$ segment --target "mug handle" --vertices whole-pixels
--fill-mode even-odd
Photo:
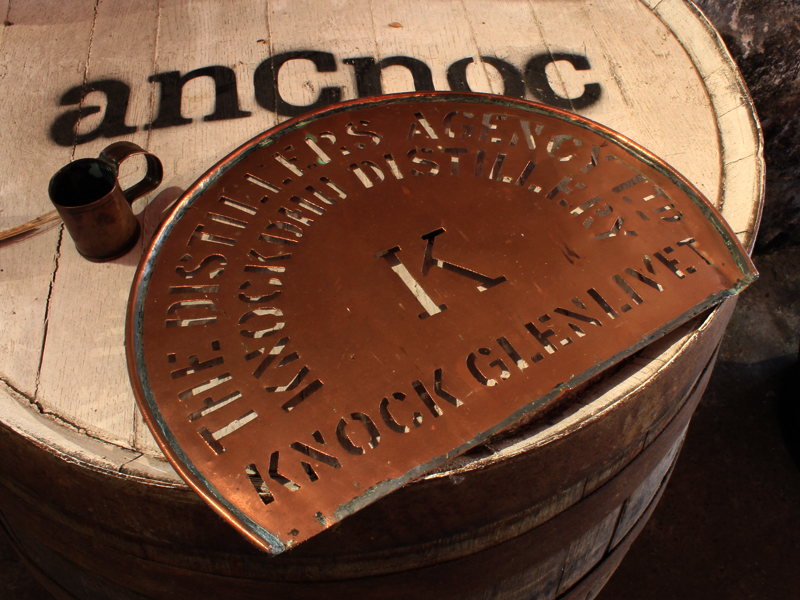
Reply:
[[[137,183],[122,193],[130,205],[137,199],[154,190],[161,184],[163,177],[163,169],[161,161],[153,154],[147,152],[135,143],[124,141],[119,141],[108,146],[99,154],[99,159],[111,164],[117,173],[121,164],[129,157],[140,154],[145,156],[147,167],[144,177]]]

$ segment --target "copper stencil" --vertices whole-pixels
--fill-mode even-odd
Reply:
[[[580,117],[528,102],[475,94],[424,93],[354,101],[294,119],[253,139],[212,168],[187,191],[149,246],[137,272],[129,305],[127,345],[131,381],[146,421],[173,466],[208,503],[258,545],[279,554],[527,415],[544,411],[563,391],[584,381],[753,281],[756,271],[728,226],[695,188],[656,157],[616,133]]]

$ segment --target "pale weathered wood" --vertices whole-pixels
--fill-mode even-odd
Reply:
[[[115,261],[101,264],[90,263],[79,255],[70,237],[65,235],[61,245],[59,262],[52,291],[49,316],[51,325],[43,353],[38,400],[46,411],[55,413],[93,436],[133,449],[135,407],[126,370],[124,343],[124,313],[135,255],[131,254]],[[151,71],[158,18],[157,1],[146,3],[99,3],[94,19],[89,58],[85,76],[88,82],[113,78],[125,81],[144,81]],[[151,107],[149,94],[133,94],[128,109],[127,125],[139,125],[149,118]],[[111,140],[102,137],[74,148],[76,157],[96,157]],[[99,125],[99,113],[84,118],[78,127],[78,133],[91,131]],[[148,133],[139,126],[137,131],[123,138],[145,147]],[[87,96],[85,104],[90,105],[104,100],[103,93],[95,92]],[[74,79],[66,86],[79,85],[83,81]],[[132,173],[128,180],[141,177],[141,173]],[[124,177],[120,183],[129,185]]]
[[[12,226],[49,209],[43,189],[51,173],[69,159],[70,149],[56,148],[46,137],[48,125],[66,109],[56,106],[60,93],[89,79],[117,77],[132,85],[127,124],[139,128],[129,138],[161,156],[165,167],[164,187],[185,187],[228,151],[282,119],[256,104],[252,73],[267,56],[287,51],[320,50],[335,55],[336,71],[319,74],[309,61],[296,61],[284,67],[278,80],[285,99],[298,105],[313,102],[323,86],[341,87],[342,100],[357,96],[353,67],[342,62],[345,58],[408,55],[429,64],[435,89],[448,89],[447,68],[453,61],[472,56],[476,63],[466,71],[472,90],[500,92],[504,86],[495,68],[479,60],[482,55],[503,58],[522,71],[529,56],[539,52],[582,51],[591,59],[591,71],[576,71],[560,61],[547,70],[553,87],[565,96],[580,95],[583,84],[599,80],[605,93],[597,104],[579,112],[618,129],[676,166],[736,221],[735,230],[751,242],[760,198],[760,167],[757,128],[747,103],[730,100],[742,86],[721,43],[685,2],[665,0],[652,11],[640,2],[560,3],[510,0],[488,4],[480,0],[404,3],[398,6],[379,2],[185,2],[99,3],[95,22],[93,1],[55,25],[47,25],[52,5],[37,6],[37,22],[21,20],[2,34],[5,67],[3,117],[21,125],[3,133],[3,152],[30,147],[36,162],[6,155],[0,187],[3,225]],[[31,398],[35,397],[46,301],[57,260],[38,403],[93,436],[129,450],[116,468],[161,480],[171,477],[151,437],[134,407],[124,366],[122,322],[137,253],[102,266],[80,260],[66,235],[57,254],[57,231],[11,246],[0,247],[3,323],[0,375]],[[565,436],[623,406],[621,402],[657,372],[689,351],[698,337],[687,328],[649,349],[603,386],[526,438],[509,440],[486,463],[528,451]],[[214,64],[235,69],[240,109],[253,113],[247,118],[215,122],[202,121],[214,108],[214,89],[208,77],[194,79],[184,87],[182,114],[194,122],[176,128],[145,130],[144,125],[153,121],[160,100],[158,84],[146,82],[149,75],[171,71],[185,72]],[[414,89],[406,68],[394,65],[382,73],[385,93]],[[18,90],[27,90],[48,102],[43,112],[28,111]],[[76,147],[76,156],[96,155],[109,140],[101,139]],[[0,401],[0,414],[16,413],[22,405],[8,393]],[[162,213],[145,211],[145,237],[151,235]],[[48,441],[62,448],[64,434],[56,426]],[[88,115],[78,131],[90,131],[100,115]],[[457,462],[451,474],[483,466],[476,460],[473,465]],[[23,320],[4,309],[28,311]],[[92,56],[86,69],[90,35]]]
[[[341,100],[350,100],[358,97],[355,80],[351,67],[342,63],[343,59],[371,56],[378,60],[379,46],[376,40],[376,30],[369,2],[342,2],[322,3],[311,0],[300,0],[296,2],[268,2],[269,54],[274,55],[291,51],[312,50],[329,52],[337,58],[337,70],[333,72],[318,73],[310,61],[294,61],[281,68],[278,81],[287,101],[299,105],[312,104],[318,97],[321,89],[325,87],[341,87]],[[301,19],[297,18],[298,13],[305,16]],[[281,116],[280,121],[287,119]]]
[[[240,110],[252,112],[248,118],[210,122],[202,119],[214,111],[214,86],[210,78],[202,77],[191,81],[185,86],[181,113],[185,117],[193,119],[193,123],[176,128],[151,130],[147,148],[160,157],[165,167],[164,185],[184,189],[223,156],[257,134],[275,125],[277,121],[274,114],[259,107],[254,100],[253,73],[258,64],[268,56],[268,45],[262,42],[269,39],[267,8],[265,2],[245,2],[238,5],[198,0],[189,2],[171,1],[160,6],[157,45],[152,70],[157,73],[177,71],[183,74],[201,67],[218,65],[232,68],[235,72]],[[162,456],[140,415],[136,410],[135,447],[154,456]],[[150,236],[161,219],[155,214],[146,221],[145,234]],[[124,313],[124,305],[118,308]]]
[[[163,188],[143,201],[144,241],[156,230],[164,204],[235,147],[285,118],[257,104],[253,74],[265,58],[289,51],[320,51],[332,54],[336,69],[320,74],[310,61],[292,61],[277,77],[284,100],[299,105],[311,104],[326,85],[340,88],[343,101],[359,95],[350,58],[410,56],[430,66],[433,88],[448,90],[447,68],[455,61],[471,56],[466,82],[475,91],[501,93],[505,87],[497,69],[480,56],[499,57],[521,71],[534,53],[581,52],[592,62],[590,71],[577,71],[562,60],[547,67],[548,82],[561,96],[577,98],[587,83],[600,82],[603,92],[599,102],[578,112],[619,130],[672,164],[720,206],[746,244],[751,242],[757,222],[762,177],[758,127],[742,84],[719,38],[684,0],[579,2],[450,0],[395,3],[252,0],[230,3],[193,0],[151,0],[133,3],[88,0],[62,10],[53,2],[11,4],[14,25],[0,31],[1,116],[15,126],[0,132],[0,227],[12,227],[50,210],[45,193],[48,176],[71,157],[73,148],[56,147],[46,136],[54,118],[75,107],[58,107],[61,93],[84,82],[114,77],[130,85],[131,95],[125,123],[138,129],[126,137],[102,138],[74,147],[75,156],[95,156],[108,142],[128,138],[160,156],[166,169]],[[212,557],[222,539],[235,557],[225,580],[238,589],[269,565],[240,549],[166,464],[135,408],[125,369],[122,325],[131,280],[141,249],[107,265],[90,264],[78,256],[69,237],[54,230],[0,249],[0,416],[3,438],[19,435],[21,457],[40,451],[54,480],[63,461],[72,476],[97,486],[97,514],[74,517],[43,492],[41,505],[28,499],[14,505],[40,541],[53,537],[48,518],[79,541],[91,527],[116,554],[111,558],[87,551],[80,554],[90,565],[129,565],[129,555],[150,577],[116,568],[115,580],[145,580],[142,589],[161,594],[159,577],[173,566],[190,587],[203,585],[190,575],[192,568],[218,569]],[[374,522],[361,512],[341,527],[378,552],[369,556],[349,539],[322,540],[348,557],[345,565],[330,563],[330,552],[288,564],[287,577],[354,578],[395,574],[410,568],[438,568],[483,552],[528,535],[616,486],[616,474],[654,447],[665,458],[622,509],[619,504],[536,565],[521,566],[492,590],[498,598],[551,597],[567,589],[597,563],[613,536],[620,539],[649,503],[673,457],[656,437],[689,395],[721,332],[731,307],[725,307],[709,319],[684,326],[643,351],[610,379],[592,388],[536,428],[492,443],[483,454],[464,457],[400,490]],[[516,463],[513,475],[523,480],[527,456],[576,456],[571,440],[590,440],[602,435],[615,449],[596,448],[591,470],[566,464],[569,477],[544,474],[556,484],[544,497],[529,501],[539,481],[505,515],[481,505],[466,525],[430,523],[428,528],[443,532],[431,539],[421,526],[417,537],[383,531],[404,510],[403,522],[417,518],[414,507],[476,489],[479,476]],[[200,76],[184,85],[181,113],[191,124],[150,130],[162,101],[160,84],[147,82],[150,75],[194,70],[215,65],[234,69],[240,109],[252,113],[244,118],[214,122],[203,120],[216,109],[212,79]],[[381,73],[384,93],[414,89],[408,69],[393,65]],[[78,133],[92,131],[102,119],[102,111],[83,118]],[[167,540],[180,540],[181,563],[173,562]],[[83,104],[104,106],[103,94],[93,93]],[[145,515],[166,515],[160,532]],[[128,183],[141,175],[141,163],[123,176]],[[64,551],[71,542],[51,538],[47,543]],[[45,520],[19,507],[40,507]],[[131,514],[115,514],[117,498]],[[672,399],[656,392],[681,387]],[[621,424],[641,415],[648,423]],[[46,414],[34,410],[29,401],[36,400]],[[408,594],[405,588],[394,587],[397,598]]]
[[[53,209],[47,198],[47,183],[55,166],[69,162],[72,150],[47,143],[48,122],[43,116],[52,113],[59,100],[59,93],[74,81],[82,82],[92,25],[93,0],[81,0],[67,6],[45,1],[19,2],[3,11],[4,19],[13,24],[3,27],[0,50],[0,99],[3,127],[0,131],[0,230],[26,222]],[[2,319],[0,342],[0,378],[30,398],[36,395],[40,360],[46,328],[47,304],[57,259],[59,232],[58,227],[26,240],[5,242],[0,248],[0,312]]]
[[[401,8],[381,3],[307,4],[250,2],[234,7],[202,2],[192,3],[139,4],[132,8],[105,4],[98,9],[88,78],[117,77],[131,82],[132,95],[127,124],[140,128],[130,137],[161,156],[165,164],[165,185],[184,187],[221,155],[277,121],[274,114],[259,107],[254,100],[252,73],[265,56],[282,52],[324,48],[337,58],[337,71],[318,74],[309,61],[296,61],[283,68],[278,80],[286,100],[298,104],[312,103],[322,86],[341,86],[343,100],[356,95],[352,66],[341,63],[344,58],[371,56],[377,61],[390,56],[409,55],[429,63],[435,88],[448,89],[446,67],[462,57],[499,56],[521,69],[532,52],[584,49],[592,62],[592,71],[577,71],[560,61],[548,73],[555,88],[565,95],[580,94],[583,84],[594,78],[604,84],[602,101],[582,112],[621,130],[671,161],[714,199],[719,194],[719,172],[714,120],[699,77],[674,36],[639,3],[594,6],[590,13],[583,5],[515,2],[495,3],[489,12],[477,1],[428,4],[411,2]],[[123,367],[121,320],[133,256],[99,267],[81,261],[68,241],[63,250],[52,298],[53,320],[44,354],[40,403],[93,434],[158,456],[157,449],[133,407]],[[184,72],[214,64],[235,68],[241,109],[253,113],[249,118],[207,123],[201,118],[214,110],[213,84],[209,78],[196,78],[184,87],[182,115],[195,121],[182,127],[145,131],[142,126],[153,119],[159,99],[158,84],[144,84],[149,73]],[[479,91],[501,91],[502,82],[493,66],[478,63],[468,70],[469,84]],[[383,70],[384,92],[414,89],[409,71],[396,65]],[[99,281],[90,279],[100,272],[107,290],[88,309],[69,313]],[[79,155],[95,155],[107,140],[101,139],[78,147]],[[146,214],[146,233],[151,234],[161,214]],[[78,130],[91,130],[100,116],[93,115]],[[654,57],[669,55],[660,69],[653,69]],[[84,375],[77,387],[69,369]],[[625,23],[626,45],[622,44],[619,22]],[[640,381],[646,379],[646,370],[638,374]]]
[[[621,132],[668,162],[697,186],[713,202],[719,205],[719,153],[714,122],[702,81],[691,65],[679,60],[656,60],[660,57],[682,55],[680,44],[658,20],[652,18],[646,7],[639,3],[616,3],[588,5],[584,3],[532,3],[536,19],[553,53],[565,47],[567,39],[575,47],[575,40],[584,40],[592,67],[592,75],[596,77],[599,70],[604,85],[600,103],[580,112]],[[559,73],[565,81],[577,73],[565,62],[558,62]]]
[[[721,183],[725,194],[725,202],[719,209],[747,248],[752,248],[761,213],[761,202],[746,202],[746,198],[763,198],[764,176],[763,139],[750,95],[739,75],[738,70],[718,34],[697,8],[680,0],[642,0],[652,5],[655,12],[673,32],[681,31],[680,40],[705,82],[718,125],[723,167]]]

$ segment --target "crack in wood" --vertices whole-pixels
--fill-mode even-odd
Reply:
[[[40,355],[36,373],[33,402],[39,406],[41,411],[41,406],[36,402],[39,392],[40,383],[48,332],[49,322],[49,315],[52,298],[61,255],[61,248],[63,240],[64,226],[61,222],[59,230],[59,234],[55,252],[53,273],[50,280],[47,299],[45,304],[44,325],[43,329]]]
[[[100,0],[96,0],[92,20],[92,24],[89,38],[89,42],[87,52],[86,64],[84,70],[83,80],[82,85],[86,86],[88,82],[92,47],[97,20],[97,16]],[[75,126],[75,131],[77,132],[83,117],[83,110],[85,102],[85,93],[81,99],[78,110],[79,110],[79,115],[78,120]],[[71,161],[75,159],[75,154],[77,146],[77,134],[72,145]]]

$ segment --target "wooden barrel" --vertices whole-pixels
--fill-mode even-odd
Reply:
[[[2,524],[18,551],[56,597],[90,599],[241,598],[424,598],[453,599],[592,598],[608,578],[651,512],[669,475],[693,411],[705,387],[733,300],[692,321],[574,393],[545,419],[493,439],[375,503],[291,551],[272,559],[247,543],[193,494],[165,461],[135,407],[126,372],[123,328],[129,287],[142,247],[112,263],[96,264],[83,260],[59,226],[0,247],[0,508]],[[752,246],[760,214],[763,172],[760,132],[747,91],[719,37],[693,5],[683,0],[599,0],[593,3],[504,0],[411,0],[401,3],[252,0],[226,4],[183,0],[128,3],[79,0],[64,5],[45,0],[11,4],[0,39],[0,113],[6,126],[0,132],[0,229],[15,226],[50,210],[46,194],[48,177],[73,157],[95,156],[111,141],[130,140],[162,157],[166,189],[140,215],[146,238],[154,232],[166,202],[231,149],[286,118],[337,100],[417,89],[466,89],[523,97],[574,111],[620,131],[673,165],[713,201],[748,248]]]

